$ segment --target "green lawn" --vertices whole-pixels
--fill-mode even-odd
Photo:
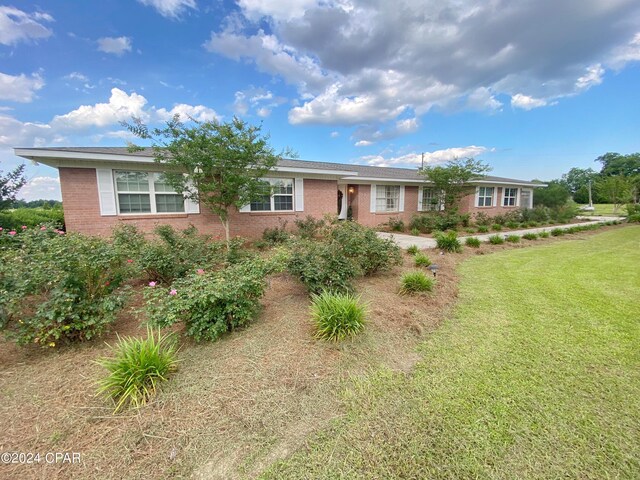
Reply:
[[[605,216],[623,216],[627,214],[625,205],[620,206],[617,212],[614,213],[614,204],[594,204],[595,211],[591,212],[579,212],[584,215]],[[585,205],[580,205],[581,207]]]
[[[421,349],[423,358],[412,375],[380,371],[354,383],[344,395],[349,411],[345,418],[284,461],[271,466],[264,478],[385,478],[410,479],[523,478],[640,479],[640,227],[631,226],[588,237],[472,258],[461,265],[460,302],[449,320],[424,343]]]

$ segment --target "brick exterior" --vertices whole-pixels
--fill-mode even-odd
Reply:
[[[202,233],[224,238],[224,230],[217,216],[208,211],[205,207],[201,206],[199,214],[133,215],[101,216],[99,204],[96,171],[90,168],[59,168],[66,227],[68,231],[108,237],[115,226],[122,223],[135,225],[144,232],[151,232],[158,224],[168,224],[178,229],[183,229],[192,224]],[[293,220],[311,215],[321,219],[325,213],[336,213],[337,203],[337,181],[304,179],[304,212],[233,212],[230,217],[231,235],[249,238],[259,238],[265,228],[277,226],[282,222],[288,221],[287,228],[293,228]]]
[[[470,213],[472,216],[476,213],[482,212],[489,216],[500,215],[517,210],[519,207],[515,206],[503,207],[503,196],[504,188],[494,185],[494,206],[488,207],[475,207],[475,190],[470,194],[463,198],[460,205],[460,213]],[[493,185],[486,185],[490,187]]]

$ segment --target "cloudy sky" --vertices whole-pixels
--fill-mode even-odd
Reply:
[[[11,153],[15,146],[125,146],[131,139],[118,123],[136,116],[151,124],[161,123],[177,113],[201,120],[229,120],[235,115],[254,123],[262,122],[275,147],[292,147],[303,160],[417,167],[424,152],[426,162],[442,162],[455,157],[477,156],[493,166],[493,174],[527,179],[556,177],[573,166],[592,167],[594,158],[608,151],[628,153],[640,150],[640,3],[636,0],[489,0],[482,2],[463,0],[170,0],[33,2],[26,0],[0,5],[0,170],[6,171],[22,161]],[[29,185],[22,190],[23,198],[59,198],[56,169],[28,164]]]

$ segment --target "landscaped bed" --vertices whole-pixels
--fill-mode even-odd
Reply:
[[[118,335],[145,336],[142,290],[150,288],[146,283],[132,283],[132,293],[125,308],[120,311],[111,332],[102,338],[53,350],[34,346],[20,347],[2,340],[0,344],[0,371],[2,451],[43,452],[79,452],[83,456],[81,465],[2,465],[0,474],[11,478],[38,477],[57,478],[148,478],[194,475],[198,478],[231,478],[254,477],[277,461],[295,452],[318,432],[331,427],[332,421],[353,418],[352,404],[359,402],[358,392],[367,393],[370,373],[381,369],[404,376],[410,373],[421,356],[415,349],[426,338],[433,346],[441,320],[445,318],[458,294],[456,267],[465,259],[506,249],[523,248],[523,244],[483,246],[479,249],[465,248],[462,254],[434,255],[430,262],[439,264],[434,292],[418,295],[398,295],[400,274],[416,269],[413,256],[404,253],[401,266],[353,280],[368,313],[364,331],[350,341],[335,343],[315,339],[309,311],[310,300],[306,287],[288,273],[277,273],[267,277],[268,285],[258,317],[247,327],[221,337],[217,342],[197,342],[180,336],[179,369],[147,406],[113,415],[113,405],[96,396],[95,381],[105,373],[94,361],[111,353],[104,341],[114,344]],[[295,457],[288,474],[305,476],[303,460]],[[339,468],[346,456],[324,457],[328,469]],[[550,244],[571,245],[559,239],[546,239],[542,251],[554,248]],[[594,239],[591,232],[580,232],[569,238]],[[374,437],[362,437],[363,442],[384,443]],[[606,227],[618,232],[635,231],[630,228]],[[313,476],[334,477],[316,469]],[[180,323],[172,328],[180,334],[185,329]],[[385,428],[377,433],[386,438]]]

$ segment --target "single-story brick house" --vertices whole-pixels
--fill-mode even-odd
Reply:
[[[150,149],[133,153],[126,148],[106,147],[59,147],[53,148],[15,148],[15,154],[24,158],[58,168],[67,230],[96,235],[109,235],[113,227],[121,222],[135,224],[144,231],[150,231],[160,222],[182,229],[194,224],[202,233],[223,237],[224,231],[217,217],[196,203],[186,200],[163,182],[159,166],[154,160]],[[346,218],[349,206],[354,220],[364,225],[375,227],[395,216],[408,222],[417,212],[440,209],[437,194],[415,169],[379,167],[286,159],[280,162],[266,180],[273,186],[272,194],[233,213],[230,222],[232,236],[258,238],[267,227],[274,227],[287,220],[291,226],[294,219],[310,216],[321,218],[327,213]],[[483,212],[492,215],[532,206],[533,188],[541,185],[527,181],[489,176],[473,182],[476,192],[464,198],[461,204],[461,213]]]

